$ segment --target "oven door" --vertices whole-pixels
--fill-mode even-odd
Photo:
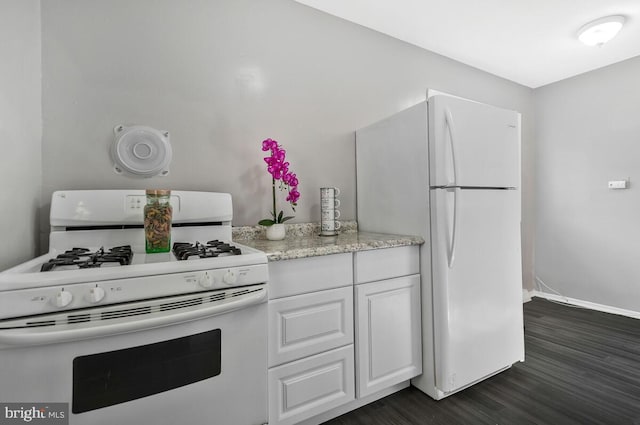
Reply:
[[[168,425],[183,424],[251,425],[267,423],[266,287],[259,285],[250,293],[231,296],[227,299],[219,295],[222,291],[216,291],[203,295],[212,302],[193,301],[203,294],[85,310],[37,318],[40,326],[8,328],[7,323],[0,324],[0,400],[4,403],[69,403],[69,425],[113,424]]]

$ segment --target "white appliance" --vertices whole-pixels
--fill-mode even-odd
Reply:
[[[267,423],[267,258],[263,252],[231,242],[232,203],[230,194],[201,192],[172,191],[173,217],[172,242],[180,242],[171,253],[145,254],[143,221],[144,191],[128,190],[58,191],[52,195],[50,252],[0,274],[0,401],[18,403],[26,410],[41,403],[69,403],[69,423],[73,425],[113,424],[167,425],[184,424],[254,425]]]
[[[438,95],[395,115],[356,132],[357,182],[357,211],[359,230],[422,235],[427,243],[421,248],[423,363],[423,373],[411,383],[435,399],[441,399],[524,360],[524,348],[520,230],[520,117],[518,113],[450,96]]]

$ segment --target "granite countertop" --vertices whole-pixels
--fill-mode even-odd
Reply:
[[[280,241],[272,241],[265,239],[263,226],[254,226],[238,227],[233,229],[233,240],[237,242],[260,250],[266,253],[269,261],[275,261],[360,251],[420,244],[424,243],[424,238],[417,236],[386,234],[357,231],[357,224],[353,222],[343,222],[341,232],[335,236],[319,236],[319,224],[315,223],[295,224],[287,225],[287,235],[285,239]]]

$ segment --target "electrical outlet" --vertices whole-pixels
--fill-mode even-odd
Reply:
[[[619,180],[617,181],[609,181],[608,184],[608,188],[611,189],[626,189],[627,187],[627,181],[625,180]]]

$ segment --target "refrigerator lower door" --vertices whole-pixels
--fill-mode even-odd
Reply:
[[[445,394],[454,392],[491,375],[524,359],[520,230],[520,196],[518,190],[450,189],[431,189],[431,206],[432,264],[436,387]]]

